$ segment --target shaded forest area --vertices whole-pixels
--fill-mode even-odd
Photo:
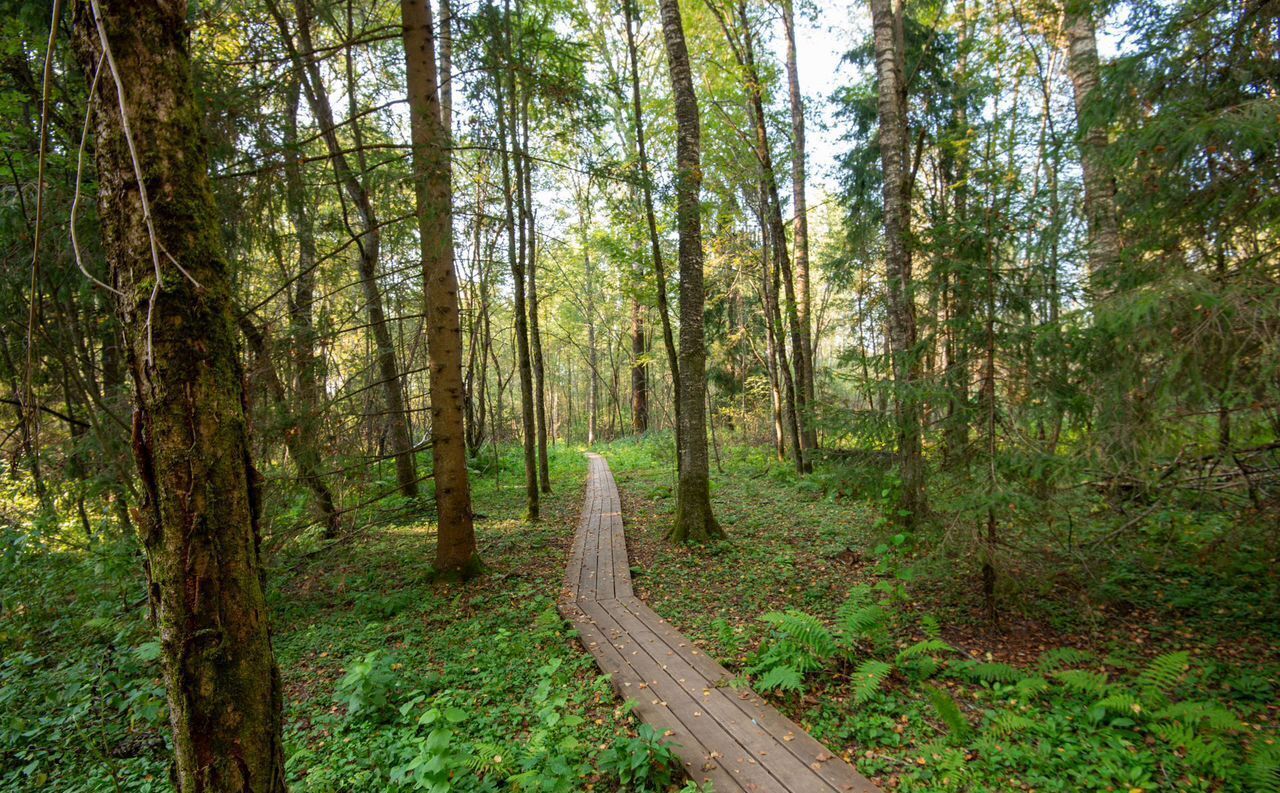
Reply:
[[[0,789],[76,791],[706,791],[683,772],[669,742],[618,699],[557,609],[592,449],[616,472],[637,594],[708,654],[884,791],[1280,791],[1280,7],[1264,0],[799,0],[4,0],[0,15]]]

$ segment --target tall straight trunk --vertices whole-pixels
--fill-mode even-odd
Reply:
[[[682,542],[699,542],[725,536],[712,513],[709,495],[709,469],[705,413],[704,283],[700,209],[701,165],[701,135],[699,114],[678,0],[660,0],[663,35],[673,93],[677,131],[676,187],[680,282],[680,337],[678,395],[681,446],[675,520],[667,538]]]
[[[594,292],[592,264],[588,247],[587,222],[584,215],[582,223],[582,238],[586,293],[588,370],[589,386],[587,392],[587,444],[591,445],[597,442],[599,397],[598,358],[596,338]]]
[[[256,355],[260,356],[259,365],[267,368],[268,387],[277,408],[288,417],[286,444],[302,482],[312,492],[317,511],[325,527],[325,536],[334,537],[339,529],[339,517],[332,492],[321,471],[321,459],[315,438],[321,394],[321,364],[315,353],[315,331],[313,321],[317,256],[312,216],[307,208],[298,143],[298,115],[300,100],[300,86],[295,79],[286,87],[287,113],[284,133],[285,199],[298,246],[298,274],[289,301],[289,315],[291,354],[295,387],[293,400],[289,400],[269,357],[264,333],[258,341],[245,332]],[[280,389],[272,387],[273,379]]]
[[[762,234],[766,241],[765,249],[772,253],[772,267],[769,260],[764,260],[764,299],[767,316],[768,332],[773,344],[773,354],[782,385],[780,417],[791,449],[797,470],[803,472],[802,451],[803,440],[797,408],[796,393],[797,389],[783,336],[783,321],[778,297],[781,286],[781,269],[778,265],[776,248],[787,245],[785,239],[779,239],[775,234],[776,229],[767,219],[767,211],[763,209],[767,202],[767,187],[762,179],[760,193],[762,212]]]
[[[785,313],[791,339],[791,358],[793,366],[786,371],[786,378],[793,384],[788,390],[789,410],[795,414],[800,431],[799,444],[794,447],[796,467],[802,473],[811,470],[806,428],[810,421],[805,381],[806,365],[806,344],[802,330],[792,268],[786,242],[786,235],[763,104],[761,82],[756,65],[753,38],[744,5],[737,5],[738,19],[742,32],[741,61],[748,90],[749,107],[755,135],[755,152],[761,171],[765,212],[773,242],[773,257],[785,300]],[[778,346],[780,365],[787,367],[784,345]]]
[[[439,102],[441,122],[448,140],[452,143],[453,105],[453,27],[454,17],[450,0],[439,0]]]
[[[970,407],[969,386],[970,346],[969,326],[971,322],[972,305],[970,268],[976,264],[974,235],[969,227],[968,146],[959,146],[955,155],[948,154],[944,162],[944,171],[950,184],[955,184],[952,226],[960,231],[953,245],[955,252],[948,274],[948,307],[950,312],[946,341],[948,354],[945,378],[948,402],[943,434],[943,457],[946,465],[956,465],[966,460],[969,441]],[[956,81],[959,88],[953,118],[953,134],[964,140],[968,137],[967,93],[969,12],[967,0],[959,0],[960,24]]]
[[[516,83],[513,65],[510,60],[512,49],[509,1],[503,16],[503,35],[506,57],[496,66],[502,73],[496,75],[496,104],[499,137],[502,142],[502,174],[508,236],[508,255],[513,281],[517,366],[520,382],[527,513],[530,520],[537,521],[540,513],[533,390],[526,303],[523,241],[517,246],[517,220],[514,203],[518,200],[517,192],[523,192],[518,153],[518,137],[512,116],[516,103]],[[513,158],[517,171],[514,183],[511,174]]]
[[[437,82],[434,33],[430,0],[401,0],[407,75],[407,92],[410,114],[416,208],[423,270],[430,390],[432,453],[438,523],[435,570],[442,575],[468,577],[480,567],[475,540],[468,473],[462,371],[462,346],[457,277],[454,269],[449,135],[443,121]]]
[[[647,367],[645,363],[646,345],[642,308],[638,299],[633,298],[631,305],[631,352],[632,432],[639,435],[648,431],[648,398]]]
[[[773,422],[773,433],[776,457],[780,461],[784,461],[786,457],[781,393],[776,351],[776,339],[773,306],[768,294],[771,288],[770,277],[768,236],[762,225],[761,234],[762,243],[761,284],[761,295],[765,308],[766,352],[766,368],[770,385],[771,411]]]
[[[318,121],[340,191],[347,196],[342,205],[342,214],[348,233],[357,244],[359,275],[373,343],[379,382],[386,404],[385,419],[396,468],[399,491],[407,498],[417,497],[418,489],[415,461],[397,356],[385,315],[381,291],[378,284],[381,229],[370,195],[362,179],[352,168],[346,156],[346,150],[337,136],[337,127],[328,92],[314,54],[316,50],[311,36],[311,12],[309,0],[294,0],[298,39],[296,43],[275,0],[268,0],[268,7],[276,23],[289,56],[298,73],[312,113]],[[353,203],[357,219],[353,226],[346,201]],[[358,122],[353,118],[352,123],[358,131]],[[357,155],[363,154],[357,144]]]
[[[898,460],[906,525],[914,526],[926,510],[921,432],[921,400],[917,392],[916,317],[912,294],[911,253],[909,246],[910,174],[907,160],[908,142],[903,61],[903,27],[901,0],[871,0],[877,80],[883,189],[888,332],[896,399]]]
[[[793,239],[798,321],[802,344],[804,376],[804,400],[810,412],[810,416],[804,427],[806,444],[809,449],[817,449],[817,435],[813,412],[816,408],[815,347],[812,331],[812,314],[809,266],[809,243],[806,189],[806,157],[804,103],[800,86],[797,59],[793,2],[789,0],[780,0],[786,40],[786,68],[788,79],[792,136],[791,168],[794,216],[792,231]]]
[[[260,554],[258,475],[250,458],[243,377],[237,350],[229,268],[208,173],[199,108],[193,92],[188,21],[183,3],[101,2],[75,4],[76,55],[86,76],[102,68],[93,106],[103,250],[110,265],[134,388],[133,448],[142,490],[136,516],[146,559],[150,608],[159,632],[175,764],[171,779],[180,792],[285,791],[281,727],[283,690],[272,649]]]
[[[634,5],[636,0],[623,0],[628,55],[630,70],[632,111],[635,130],[636,151],[641,179],[641,186],[656,283],[658,308],[662,329],[663,340],[673,384],[679,382],[679,361],[671,322],[664,263],[657,228],[652,184],[647,153],[641,101],[638,56],[633,25],[636,21],[637,10]],[[673,403],[676,415],[675,436],[678,466],[680,462],[681,437],[679,417],[680,405],[678,399]]]
[[[1080,146],[1084,188],[1083,200],[1089,240],[1088,273],[1090,289],[1097,295],[1101,295],[1120,255],[1120,242],[1115,184],[1105,161],[1108,144],[1106,126],[1098,115],[1094,93],[1099,84],[1100,72],[1096,34],[1090,0],[1067,0],[1064,23],[1067,34],[1069,76],[1072,83]]]
[[[1067,72],[1072,83],[1083,181],[1083,206],[1089,241],[1087,267],[1088,290],[1095,301],[1104,299],[1116,281],[1121,248],[1115,183],[1106,161],[1108,142],[1107,125],[1100,115],[1095,93],[1101,79],[1092,1],[1088,0],[1066,0],[1064,19],[1067,48]],[[1100,355],[1108,369],[1104,393],[1100,395],[1094,435],[1100,439],[1104,454],[1112,469],[1129,472],[1139,462],[1138,440],[1143,421],[1139,407],[1130,394],[1142,377],[1131,360],[1115,342],[1104,339]]]
[[[532,162],[529,156],[529,97],[526,91],[521,106],[521,145],[520,156],[523,161],[522,215],[526,228],[525,237],[527,253],[529,324],[534,379],[538,466],[541,492],[551,493],[547,445],[548,441],[545,368],[539,320],[539,298],[537,288],[537,241],[533,210]]]

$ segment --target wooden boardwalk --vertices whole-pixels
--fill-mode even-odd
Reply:
[[[757,793],[870,793],[879,789],[750,690],[726,687],[732,676],[633,594],[618,491],[605,459],[589,453],[589,476],[580,522],[567,571],[560,608],[621,697],[636,702],[633,713],[665,734],[693,780],[712,782],[715,793],[746,791]]]

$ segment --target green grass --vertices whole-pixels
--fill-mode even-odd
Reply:
[[[1243,580],[1231,591],[1254,594],[1224,613],[1220,596],[1193,613],[1173,610],[1144,611],[1127,620],[1104,608],[1088,619],[1062,618],[1056,631],[1044,615],[1066,615],[1097,593],[1067,589],[1022,605],[1015,599],[1035,590],[1006,588],[1006,633],[992,635],[973,609],[976,579],[962,574],[947,581],[936,574],[940,529],[905,538],[884,521],[886,476],[826,469],[802,480],[758,449],[721,448],[722,473],[712,468],[714,508],[730,540],[694,550],[670,545],[662,539],[674,509],[673,480],[664,439],[620,442],[603,450],[620,485],[637,590],[651,605],[742,679],[764,689],[783,711],[886,789],[909,791],[963,790],[1234,791],[1277,790],[1280,780],[1276,722],[1280,672],[1274,635],[1274,607],[1263,604],[1268,586]],[[1157,601],[1169,582],[1148,572],[1145,580],[1127,582],[1128,597]],[[1222,613],[1253,615],[1247,623],[1213,623]],[[1184,575],[1191,586],[1212,587],[1207,576]],[[967,571],[971,561],[952,558],[952,573]],[[1152,684],[1153,658],[1166,661]],[[1054,652],[1059,643],[1087,648]],[[1266,608],[1271,626],[1257,617]]]

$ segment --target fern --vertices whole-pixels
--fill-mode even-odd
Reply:
[[[852,588],[844,603],[837,610],[837,623],[846,636],[852,638],[880,640],[887,630],[888,614],[882,606],[875,601],[875,596],[871,589],[863,584]]]
[[[768,670],[756,683],[756,691],[774,691],[772,690],[799,692],[803,690],[803,677],[800,671],[788,665],[781,665]]]
[[[940,625],[936,617],[925,614],[920,619],[921,631],[925,634],[926,638],[934,640],[940,639],[941,633]]]
[[[1090,652],[1071,647],[1064,647],[1047,651],[1040,656],[1038,663],[1039,669],[1045,672],[1051,672],[1061,668],[1080,665],[1093,660],[1094,654]]]
[[[1024,699],[1032,699],[1049,688],[1049,682],[1043,677],[1036,676],[1026,678],[1017,682],[1015,686],[1018,696]]]
[[[863,703],[877,692],[892,671],[890,664],[874,659],[868,659],[858,666],[853,675],[853,690],[855,703]]]
[[[1251,748],[1245,768],[1245,774],[1253,789],[1259,793],[1280,793],[1280,744],[1273,742],[1269,744],[1259,739],[1255,741]]]
[[[1144,692],[1166,694],[1176,686],[1189,666],[1189,654],[1184,651],[1178,651],[1165,654],[1153,659],[1145,669],[1138,675],[1137,683]]]
[[[898,653],[895,660],[898,664],[924,657],[930,657],[936,654],[954,652],[954,648],[939,639],[930,638],[916,643],[904,649]]]
[[[1191,739],[1186,746],[1186,758],[1189,763],[1203,773],[1211,774],[1220,778],[1226,778],[1233,775],[1236,763],[1227,744],[1219,736],[1202,734]]]
[[[1021,671],[1007,664],[995,662],[974,662],[970,661],[957,665],[956,669],[962,676],[973,681],[990,683],[997,682],[1014,684],[1022,680],[1026,677]]]
[[[836,647],[834,637],[822,622],[815,617],[796,609],[791,609],[786,612],[771,612],[762,616],[761,620],[773,626],[782,637],[780,644],[786,644],[796,651],[796,655],[806,660],[805,666],[812,668],[821,667],[821,662],[829,658],[835,653]]]
[[[1096,703],[1095,707],[1101,708],[1109,713],[1126,716],[1131,718],[1142,713],[1143,708],[1138,698],[1127,692],[1119,691],[1106,696]]]
[[[998,736],[1006,736],[1023,732],[1032,728],[1037,724],[1034,720],[1014,711],[1002,711],[991,717],[988,727],[989,731]]]
[[[932,686],[924,686],[926,693],[940,719],[946,726],[952,740],[958,744],[965,744],[972,735],[972,728],[955,701],[945,690]]]
[[[1195,731],[1189,726],[1181,722],[1158,722],[1150,724],[1150,731],[1166,743],[1175,748],[1184,748],[1195,738]]]
[[[1216,702],[1196,701],[1187,701],[1173,704],[1158,711],[1154,717],[1164,720],[1177,720],[1193,728],[1206,728],[1218,731],[1227,731],[1241,728],[1241,722],[1238,716],[1228,708]]]
[[[1100,696],[1107,692],[1108,680],[1105,673],[1073,669],[1055,672],[1054,676],[1067,688],[1078,693]]]

